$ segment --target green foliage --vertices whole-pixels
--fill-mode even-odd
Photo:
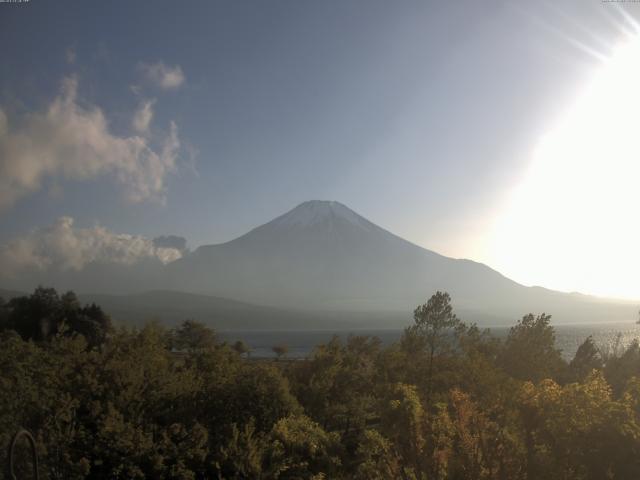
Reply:
[[[422,459],[425,447],[425,438],[424,434],[426,417],[423,407],[415,386],[400,383],[391,386],[381,410],[381,428],[384,435],[391,440],[396,447],[404,472],[410,471],[414,474],[422,471]]]
[[[269,436],[266,452],[266,477],[271,479],[286,480],[318,480],[326,478],[335,478],[340,466],[340,444],[338,435],[334,433],[327,433],[316,423],[304,415],[283,418],[275,424]]]
[[[546,379],[535,385],[529,382],[523,385],[519,400],[523,424],[527,438],[527,469],[530,478],[565,478],[588,479],[617,478],[636,478],[640,473],[640,465],[634,457],[638,452],[640,428],[636,414],[628,405],[633,402],[633,393],[621,401],[612,397],[610,388],[601,372],[594,371],[582,384],[574,383],[561,387],[552,380]]]
[[[407,349],[412,350],[426,349],[430,358],[449,350],[453,347],[450,339],[451,331],[460,325],[460,321],[453,312],[453,308],[451,304],[451,299],[448,293],[438,291],[429,299],[427,303],[417,307],[414,311],[414,324],[406,329],[404,343],[412,345]]]
[[[367,480],[614,479],[640,479],[640,345],[636,341],[627,348],[602,353],[588,337],[567,366],[556,347],[549,315],[527,315],[513,328],[504,342],[460,321],[454,314],[448,294],[439,292],[416,310],[414,321],[399,343],[384,348],[376,337],[350,336],[345,343],[338,338],[317,347],[309,358],[294,362],[248,359],[248,347],[242,343],[231,346],[219,343],[214,331],[190,319],[170,331],[153,322],[138,330],[111,327],[107,317],[98,306],[81,307],[72,292],[59,296],[54,290],[40,288],[32,295],[0,304],[0,442],[5,446],[19,426],[27,427],[36,437],[43,479],[144,479]],[[0,449],[0,462],[5,462],[6,449]]]
[[[456,350],[455,333],[466,328],[453,312],[449,293],[437,291],[427,302],[414,310],[414,324],[405,330],[401,343],[403,348],[414,360],[418,368],[414,369],[414,375],[410,380],[424,385],[426,401],[431,402],[434,385],[438,380],[437,376],[441,376],[447,369],[447,364]],[[418,380],[421,376],[423,381]]]
[[[551,316],[544,313],[536,317],[532,314],[525,315],[515,326],[511,328],[498,362],[511,377],[521,380],[530,380],[536,382],[546,378],[558,379],[564,372],[565,365],[562,359],[561,353],[555,346],[555,330],[550,325]]]
[[[195,353],[207,351],[215,349],[217,341],[215,332],[201,323],[193,320],[185,320],[182,324],[170,332],[170,336],[171,346],[174,350]]]
[[[377,430],[369,429],[363,431],[361,436],[358,440],[358,446],[356,451],[357,467],[353,477],[357,480],[380,480],[396,478],[401,478],[402,474],[402,468],[400,464],[400,459],[396,453],[393,443],[389,440],[381,435]]]
[[[229,383],[219,384],[212,388],[205,386],[205,390],[211,398],[204,408],[210,412],[209,418],[216,418],[218,422],[225,422],[243,425],[250,421],[254,422],[256,430],[260,432],[267,432],[275,422],[282,418],[300,411],[299,405],[294,396],[290,393],[288,380],[282,376],[279,370],[268,364],[244,364],[230,379]]]
[[[640,345],[637,339],[632,342],[630,346],[619,355],[611,355],[607,360],[605,370],[605,374],[608,381],[616,394],[620,394],[625,388],[628,381],[635,377],[640,377]]]
[[[226,428],[226,433],[213,455],[213,469],[217,478],[232,479],[260,478],[262,474],[262,468],[263,458],[267,442],[265,437],[256,432],[253,421],[249,421],[241,429],[234,423]]]
[[[569,381],[576,382],[584,381],[593,370],[602,370],[604,365],[602,357],[591,336],[589,336],[579,347],[574,357],[570,363],[568,369]]]
[[[353,428],[361,428],[374,413],[374,390],[378,373],[377,362],[380,351],[380,340],[369,337],[350,336],[345,346],[336,336],[327,344],[318,346],[308,361],[297,363],[288,374],[292,379],[294,395],[305,405],[305,410],[325,428],[342,431],[346,436]]]
[[[40,341],[47,340],[58,334],[71,335],[83,335],[91,348],[103,343],[112,328],[110,317],[104,313],[100,307],[94,304],[81,306],[76,296],[72,291],[59,296],[55,289],[39,287],[29,296],[12,298],[7,304],[0,303],[0,330],[15,330],[23,339]]]
[[[233,345],[233,349],[240,355],[246,354],[247,356],[249,355],[251,350],[249,346],[243,341],[241,340],[237,340]]]

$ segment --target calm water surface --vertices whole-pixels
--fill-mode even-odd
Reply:
[[[399,340],[404,330],[398,329],[386,330],[310,330],[288,331],[227,331],[219,332],[221,339],[230,342],[241,340],[248,344],[252,349],[252,356],[256,358],[270,358],[275,356],[272,350],[273,345],[286,344],[289,348],[288,358],[302,358],[308,356],[316,345],[328,342],[335,334],[345,340],[350,334],[378,336],[384,345],[389,345]],[[611,323],[607,324],[554,325],[556,332],[556,344],[562,351],[565,358],[572,359],[578,347],[588,336],[592,335],[597,345],[603,348],[612,348],[618,334],[620,334],[621,345],[626,346],[636,338],[640,338],[640,325],[633,323]],[[509,327],[495,327],[490,329],[491,333],[499,337],[508,335]]]

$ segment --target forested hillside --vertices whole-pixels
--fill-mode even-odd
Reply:
[[[50,479],[407,479],[640,479],[640,345],[603,349],[587,338],[572,361],[565,362],[554,344],[554,331],[547,314],[523,316],[503,342],[455,317],[449,295],[439,292],[415,310],[414,321],[397,344],[383,348],[377,338],[352,336],[344,343],[337,338],[316,348],[311,358],[290,362],[282,345],[279,360],[252,360],[245,346],[220,343],[215,332],[192,320],[171,330],[153,323],[138,329],[115,329],[99,305],[81,306],[72,293],[59,296],[54,290],[40,289],[31,295],[0,304],[0,441],[4,447],[21,425],[33,432],[38,446],[41,478]]]

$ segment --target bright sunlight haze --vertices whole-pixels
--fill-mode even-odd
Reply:
[[[532,162],[520,185],[515,188],[505,210],[498,218],[491,234],[489,260],[497,269],[515,280],[561,290],[569,290],[606,296],[640,298],[640,285],[637,278],[640,265],[637,249],[640,242],[640,226],[638,219],[640,164],[640,139],[638,117],[640,110],[640,37],[636,36],[614,49],[583,90],[577,92],[575,102],[540,140],[532,156]]]

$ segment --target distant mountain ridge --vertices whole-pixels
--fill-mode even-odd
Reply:
[[[484,322],[507,323],[530,311],[546,311],[563,321],[633,320],[632,304],[602,301],[594,297],[572,295],[535,287],[525,287],[507,278],[483,264],[467,260],[452,259],[415,245],[376,225],[339,202],[331,201],[309,201],[299,205],[290,211],[230,242],[200,247],[189,255],[167,266],[167,279],[171,288],[221,296],[284,308],[343,311],[410,312],[415,305],[426,300],[435,290],[446,290],[451,294],[457,309]]]
[[[331,201],[309,201],[231,241],[215,245],[206,245],[165,266],[158,262],[125,266],[93,265],[80,272],[71,272],[54,283],[45,277],[41,283],[63,289],[72,288],[80,293],[99,292],[103,295],[86,295],[114,308],[124,319],[128,310],[159,317],[202,316],[233,325],[234,319],[255,316],[261,308],[267,320],[259,325],[291,325],[323,327],[322,318],[339,320],[375,318],[376,325],[397,325],[400,318],[410,321],[412,309],[439,289],[451,293],[456,311],[467,320],[490,325],[509,324],[529,312],[550,312],[556,321],[567,323],[635,320],[637,308],[632,302],[610,301],[588,296],[557,292],[538,287],[525,287],[509,279],[485,265],[469,260],[449,258],[416,245],[376,225],[339,202]]]
[[[191,254],[169,265],[166,270],[173,287],[208,294],[213,293],[230,298],[251,299],[255,302],[272,305],[303,307],[357,307],[358,303],[376,304],[376,308],[394,309],[406,306],[406,302],[424,296],[424,289],[451,288],[454,282],[446,281],[462,263],[476,264],[481,270],[488,268],[467,260],[453,260],[417,246],[379,227],[338,202],[320,201],[309,201],[236,239],[226,243],[199,247]],[[508,284],[512,282],[496,273],[496,277]]]
[[[186,319],[195,319],[221,330],[331,330],[385,328],[398,328],[406,324],[407,316],[403,314],[375,313],[305,311],[290,309],[281,309],[235,301],[217,297],[165,290],[156,290],[140,293],[120,295],[108,294],[78,294],[79,301],[83,304],[95,303],[103,308],[118,325],[141,326],[150,321],[156,321],[169,326],[176,325]],[[15,297],[28,296],[31,292],[0,289],[0,297],[6,301]]]

